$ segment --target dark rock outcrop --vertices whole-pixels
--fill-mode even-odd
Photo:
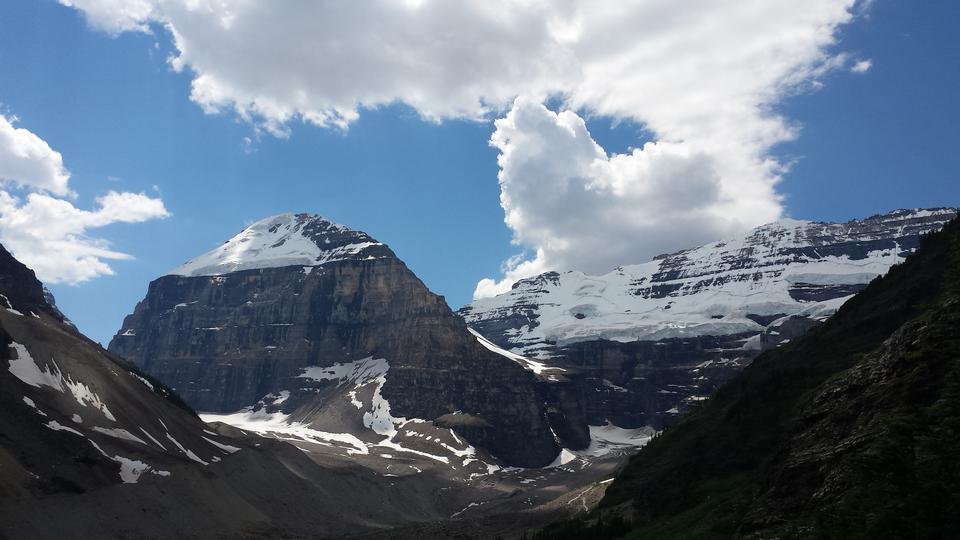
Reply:
[[[0,308],[17,311],[28,315],[45,313],[58,321],[64,321],[64,316],[55,306],[52,295],[36,277],[35,273],[12,256],[4,247],[0,245],[0,300],[3,304]]]
[[[752,359],[742,351],[743,336],[709,336],[623,343],[611,341],[587,341],[573,344],[562,349],[563,355],[553,361],[568,370],[569,376],[577,378],[580,399],[584,402],[589,425],[602,425],[608,422],[627,428],[650,426],[659,429],[672,424],[715,392],[718,387],[742,369]]]

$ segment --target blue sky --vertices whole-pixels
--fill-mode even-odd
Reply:
[[[499,198],[497,149],[488,144],[498,112],[479,120],[446,115],[440,122],[422,119],[423,104],[406,105],[400,100],[363,111],[347,130],[318,126],[295,118],[287,123],[288,135],[275,137],[232,111],[207,114],[190,96],[195,70],[173,71],[166,60],[177,51],[168,34],[156,27],[153,34],[127,32],[114,35],[89,25],[82,13],[50,1],[0,3],[0,109],[62,154],[77,207],[88,208],[109,189],[161,197],[170,217],[137,223],[115,223],[95,231],[115,249],[136,258],[109,262],[115,273],[76,284],[51,284],[61,308],[93,339],[106,343],[145,292],[149,281],[238,232],[248,222],[277,212],[318,212],[387,242],[432,290],[444,295],[454,309],[469,301],[479,280],[502,277],[501,264],[517,253],[534,251],[537,243],[510,245],[515,232],[505,224]],[[912,3],[876,0],[865,13],[841,27],[830,53],[843,52],[873,64],[864,74],[840,67],[816,76],[817,88],[790,92],[772,107],[801,130],[794,140],[774,144],[768,154],[792,164],[777,186],[787,215],[801,219],[844,220],[902,207],[960,205],[960,154],[955,150],[960,128],[960,42],[955,37],[960,5],[949,1]],[[609,154],[626,152],[655,137],[630,115],[592,114],[588,105],[577,108],[594,140]],[[546,103],[554,112],[564,104],[555,99]]]

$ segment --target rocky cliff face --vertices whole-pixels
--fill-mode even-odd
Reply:
[[[601,277],[575,272],[550,272],[516,283],[511,291],[493,298],[479,299],[458,311],[472,328],[502,348],[566,370],[566,376],[575,381],[586,404],[591,425],[609,420],[624,427],[667,424],[697,404],[762,351],[796,338],[825,319],[855,293],[914,251],[922,235],[937,230],[957,214],[956,209],[900,210],[843,224],[785,220],[760,227],[744,236],[658,257],[646,264],[621,267]]]
[[[215,250],[152,282],[146,295],[111,342],[109,348],[176,389],[189,404],[202,411],[230,413],[244,409],[282,415],[288,423],[301,423],[328,432],[360,437],[362,444],[395,444],[398,427],[417,419],[452,429],[510,465],[541,466],[553,460],[562,445],[584,448],[589,440],[583,410],[550,402],[567,381],[536,374],[515,360],[482,347],[441,298],[433,293],[384,245],[364,234],[332,223],[317,216],[288,214],[261,220]],[[350,380],[355,419],[331,418],[330,393]]]

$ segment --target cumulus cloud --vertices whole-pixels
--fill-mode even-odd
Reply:
[[[68,185],[69,173],[64,167],[61,154],[55,151],[43,140],[28,130],[14,126],[16,117],[8,118],[0,113],[0,182],[16,184],[18,186],[40,190],[63,196],[69,194]]]
[[[608,155],[592,138],[583,119],[572,111],[552,112],[535,100],[520,97],[505,118],[497,120],[491,144],[499,150],[501,199],[506,223],[514,233],[514,243],[535,248],[533,258],[514,257],[504,264],[504,280],[483,279],[476,287],[476,298],[503,293],[516,280],[553,269],[577,269],[590,273],[606,272],[618,265],[645,261],[660,253],[702,243],[753,224],[777,219],[781,206],[770,181],[763,173],[743,179],[732,189],[724,183],[721,173],[724,159],[684,142],[649,142],[627,154]]]
[[[872,67],[872,60],[868,59],[864,59],[856,62],[852,65],[850,69],[852,73],[862,74],[868,72]]]
[[[55,196],[71,194],[68,188],[69,173],[63,167],[61,155],[35,134],[23,128],[14,128],[11,121],[0,114],[0,178],[27,193],[25,198],[0,188],[0,242],[22,262],[33,269],[44,282],[76,284],[103,275],[114,274],[106,260],[131,259],[130,255],[112,250],[107,240],[89,236],[87,231],[115,223],[137,223],[169,215],[161,200],[136,193],[110,191],[97,199],[95,210],[78,209],[71,201]]]
[[[511,110],[497,125],[491,143],[500,150],[502,197],[506,222],[529,257],[516,256],[505,263],[506,281],[486,280],[477,288],[478,295],[500,290],[513,279],[547,269],[607,270],[613,265],[640,262],[657,251],[685,247],[777,218],[783,210],[775,188],[784,168],[770,156],[772,147],[795,136],[799,127],[775,112],[783,96],[817,88],[825,71],[846,67],[847,57],[832,51],[838,28],[854,16],[856,0],[745,0],[737,2],[650,0],[595,2],[584,0],[371,0],[364,2],[306,2],[290,3],[202,0],[60,0],[83,11],[92,25],[111,33],[163,28],[174,41],[173,68],[192,73],[191,99],[208,112],[231,111],[265,131],[283,137],[294,119],[322,126],[347,126],[366,109],[402,101],[428,119],[485,118]],[[605,116],[637,122],[653,135],[653,142],[624,155],[608,156],[586,132],[580,114]],[[562,105],[558,114],[539,107],[548,98]]]
[[[718,129],[736,131],[726,120],[754,123],[774,137],[785,128],[773,119],[756,118],[756,108],[823,65],[835,28],[850,19],[854,0],[810,0],[801,6],[791,0],[747,0],[731,5],[710,0],[692,0],[681,4],[668,0],[633,0],[608,4],[578,0],[471,0],[451,1],[371,0],[363,2],[307,2],[289,3],[199,0],[60,0],[82,11],[92,25],[107,32],[148,31],[152,23],[170,31],[177,51],[171,64],[194,73],[191,98],[210,112],[229,109],[282,135],[285,123],[295,117],[320,125],[342,125],[356,118],[361,109],[400,101],[410,105],[429,118],[480,117],[509,105],[518,94],[566,96],[572,106],[649,123],[654,130],[670,137],[686,137],[708,122]]]
[[[547,3],[512,0],[431,1],[375,0],[364,2],[299,2],[295,3],[175,0],[60,0],[82,11],[92,25],[111,34],[131,30],[149,31],[151,23],[169,30],[178,53],[170,59],[174,69],[189,69],[194,75],[190,97],[207,112],[231,110],[274,135],[286,136],[288,122],[295,118],[317,125],[344,127],[358,117],[358,110],[403,101],[431,120],[452,117],[481,118],[493,109],[509,103],[521,88],[548,91],[559,90],[558,81],[571,83],[578,68],[572,54],[553,39],[549,21],[555,17]]]
[[[127,31],[149,32],[149,20],[154,14],[154,0],[60,0],[61,4],[75,8],[84,12],[91,24],[112,34],[117,34]]]

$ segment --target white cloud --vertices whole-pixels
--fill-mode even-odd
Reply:
[[[178,69],[189,68],[194,75],[191,98],[208,111],[230,109],[278,134],[285,133],[285,124],[294,117],[320,125],[342,125],[356,118],[359,110],[400,101],[411,105],[428,118],[480,117],[509,105],[517,95],[563,94],[573,106],[649,123],[655,131],[671,138],[690,136],[711,117],[713,126],[729,130],[728,118],[760,124],[773,137],[785,128],[772,119],[756,118],[756,107],[767,104],[781,91],[805,78],[827,60],[823,49],[832,43],[835,28],[850,19],[853,0],[811,0],[800,5],[791,0],[745,0],[733,6],[711,0],[638,0],[600,3],[583,0],[509,0],[318,2],[287,3],[216,0],[60,0],[84,12],[91,24],[110,33],[148,29],[151,23],[168,28],[178,52],[170,61]]]
[[[516,244],[533,247],[535,254],[532,259],[513,258],[505,264],[503,281],[484,279],[477,286],[475,297],[489,296],[508,290],[513,281],[552,269],[577,269],[592,273],[606,272],[618,265],[645,261],[660,253],[707,242],[753,224],[777,219],[780,214],[779,197],[774,193],[771,174],[761,162],[754,166],[762,173],[725,182],[721,174],[727,156],[714,155],[686,142],[650,142],[630,153],[609,156],[591,137],[582,118],[570,111],[555,113],[536,101],[519,97],[506,117],[497,121],[491,144],[499,150],[501,204]]]
[[[142,194],[111,191],[95,200],[97,207],[91,211],[76,208],[70,201],[52,195],[68,195],[69,173],[63,168],[61,155],[35,134],[23,128],[13,128],[10,120],[0,115],[0,176],[29,192],[24,199],[0,188],[0,242],[22,262],[33,269],[41,280],[50,283],[78,283],[113,272],[106,260],[131,259],[130,255],[112,250],[105,239],[88,236],[87,231],[115,223],[136,223],[169,215],[162,201]]]
[[[346,126],[365,109],[402,101],[429,119],[482,118],[505,111],[521,95],[509,118],[499,121],[492,143],[500,149],[505,216],[517,243],[534,255],[530,259],[514,258],[505,265],[508,280],[551,268],[608,269],[610,265],[638,262],[657,251],[677,249],[779,217],[782,208],[775,186],[784,168],[770,156],[772,147],[795,136],[799,127],[777,114],[775,107],[785,95],[818,88],[820,74],[843,67],[847,56],[831,52],[838,28],[852,19],[856,0],[743,0],[739,2],[651,0],[592,2],[585,0],[372,0],[365,2],[307,2],[289,3],[212,0],[70,0],[95,26],[112,33],[161,26],[173,36],[176,53],[170,64],[193,75],[191,99],[209,112],[232,111],[270,134],[287,137],[292,119],[323,126]],[[548,97],[560,100],[563,109],[636,121],[653,134],[655,143],[632,153],[610,157],[592,141],[574,112],[554,114],[536,107]],[[570,154],[536,146],[535,141],[563,146]],[[545,184],[569,189],[561,194],[543,194]],[[494,280],[484,280],[477,293],[497,289]],[[590,234],[578,230],[576,224],[592,226]]]
[[[290,119],[298,118],[317,125],[343,127],[357,118],[359,109],[402,101],[411,105],[428,118],[467,117],[478,118],[514,99],[518,89],[559,90],[556,81],[572,81],[578,69],[572,54],[553,39],[549,23],[554,9],[548,2],[521,0],[426,1],[374,0],[367,2],[302,2],[284,5],[273,2],[169,0],[60,0],[84,12],[92,25],[110,33],[147,29],[151,23],[162,25],[172,34],[178,53],[170,60],[175,69],[189,68],[194,75],[191,98],[209,113],[229,109],[277,136],[286,136]]]
[[[19,186],[45,191],[63,196],[69,194],[68,185],[69,173],[64,167],[61,154],[53,150],[45,141],[26,129],[15,127],[16,118],[0,115],[0,182],[13,183]]]
[[[850,69],[852,73],[862,74],[868,72],[872,67],[872,60],[868,59],[864,59],[856,62],[852,65]]]
[[[112,34],[116,34],[126,31],[136,31],[149,32],[148,22],[154,14],[154,0],[60,0],[60,3],[83,11],[91,24]]]

